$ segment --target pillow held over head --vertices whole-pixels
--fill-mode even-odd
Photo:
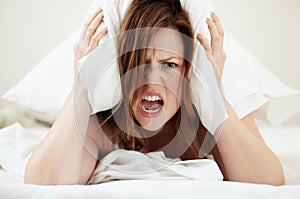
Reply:
[[[279,124],[300,111],[299,105],[300,101],[299,92],[285,85],[269,71],[244,48],[227,32],[225,32],[224,47],[227,57],[223,73],[223,85],[226,98],[230,102],[240,118],[250,113],[255,112],[255,116],[275,124]],[[73,46],[79,36],[80,30],[69,37],[46,56],[20,81],[13,87],[4,94],[3,98],[16,102],[37,111],[58,113],[71,89],[73,81]],[[195,27],[200,26],[212,8],[210,0],[181,0],[183,6],[188,1],[190,6],[185,8],[200,13],[206,10],[202,17],[198,18],[192,18],[191,21]],[[111,5],[115,7],[113,10],[119,15],[124,16],[128,8],[122,6],[126,0],[111,0]],[[202,33],[209,35],[208,29],[202,29]],[[91,10],[95,8],[99,2],[97,2],[91,6]]]

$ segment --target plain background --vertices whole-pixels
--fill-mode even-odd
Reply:
[[[0,90],[0,96],[8,89],[14,85],[28,72],[49,52],[57,45],[73,32],[79,29],[83,21],[88,8],[93,0],[4,0],[0,0]],[[285,83],[290,86],[295,88],[300,89],[300,54],[299,48],[300,42],[300,0],[221,0],[223,1],[212,0],[216,12],[221,19],[224,28],[229,32],[245,47],[269,69]]]

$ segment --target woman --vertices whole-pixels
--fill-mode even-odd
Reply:
[[[74,86],[62,109],[60,114],[46,137],[32,154],[27,164],[25,175],[25,183],[44,184],[86,184],[97,164],[97,158],[87,151],[93,150],[100,153],[100,158],[115,149],[115,145],[121,148],[143,152],[162,150],[170,157],[179,156],[183,159],[201,158],[208,153],[212,153],[224,176],[225,180],[278,185],[284,184],[284,176],[279,160],[264,142],[255,124],[251,114],[240,120],[228,102],[224,98],[228,117],[221,128],[222,132],[214,148],[210,151],[203,150],[203,142],[206,132],[191,102],[188,86],[188,76],[191,67],[189,61],[193,55],[193,45],[185,40],[185,35],[193,40],[193,33],[187,12],[181,6],[179,0],[134,0],[121,26],[121,32],[134,29],[133,34],[121,34],[119,41],[119,69],[122,80],[122,98],[118,105],[110,110],[90,116],[91,111],[87,98],[87,91],[77,78],[78,72],[75,66],[75,77]],[[224,63],[226,58],[223,49],[223,31],[218,17],[213,12],[210,19],[206,19],[211,35],[211,42],[198,33],[197,39],[204,48],[215,69],[217,78],[221,79]],[[96,30],[103,20],[103,12],[99,8],[85,24],[81,37],[74,48],[75,58],[75,65],[84,56],[96,48],[98,42],[106,33],[106,29]],[[72,102],[73,96],[81,105],[76,107],[81,116],[80,124],[74,122],[73,107]],[[180,136],[169,150],[164,148],[176,135]],[[165,49],[155,48],[165,41],[170,41]],[[149,33],[141,34],[144,27],[153,27]],[[85,143],[94,146],[88,149],[80,142],[83,137]],[[146,49],[138,49],[144,43],[150,46]],[[79,137],[76,130],[78,130],[85,133]],[[98,132],[102,130],[106,136]],[[97,128],[100,122],[102,128]],[[168,29],[173,31],[163,32]]]

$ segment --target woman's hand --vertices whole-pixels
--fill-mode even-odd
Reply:
[[[212,11],[211,16],[212,19],[208,18],[206,20],[210,32],[211,38],[211,42],[209,42],[207,38],[200,34],[197,35],[197,39],[198,39],[205,50],[208,57],[217,71],[214,71],[220,74],[215,74],[221,78],[226,58],[225,51],[224,53],[223,46],[224,32],[219,19]]]
[[[82,33],[79,39],[74,46],[74,73],[75,80],[76,80],[78,73],[77,65],[79,60],[88,54],[96,48],[100,39],[107,33],[107,28],[99,29],[98,28],[99,26],[103,21],[104,16],[101,8],[98,8],[85,23],[83,28]]]

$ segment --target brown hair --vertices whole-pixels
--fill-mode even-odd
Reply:
[[[129,75],[125,77],[124,74],[137,66],[142,65],[146,63],[146,57],[147,49],[142,47],[147,45],[152,35],[156,28],[171,28],[187,36],[182,38],[184,43],[184,61],[185,71],[184,76],[187,80],[191,69],[191,63],[188,61],[192,60],[193,52],[193,38],[194,36],[188,13],[182,7],[179,0],[133,0],[133,1],[120,27],[120,32],[123,33],[130,30],[131,34],[121,34],[119,38],[119,53],[118,60],[120,76],[122,77],[122,98],[116,107],[110,110],[98,113],[97,115],[100,123],[105,129],[111,129],[109,135],[112,141],[123,148],[131,150],[138,150],[148,145],[147,138],[141,138],[141,131],[136,129],[135,125],[138,123],[134,117],[130,106],[140,95],[141,89],[134,93],[134,97],[130,100],[129,92],[128,92],[130,85],[139,83],[143,77],[144,69],[138,69],[138,76],[133,77]],[[199,130],[204,128],[192,104],[191,97],[191,92],[188,84],[184,83],[182,89],[183,95],[181,106],[177,112],[164,126],[161,130],[162,133],[171,131],[175,134],[180,133],[180,142],[176,143],[178,148],[184,147],[189,150],[184,150],[185,154],[180,154],[182,159],[190,159],[198,157],[200,145],[197,139],[194,139]],[[123,118],[117,125],[114,118]],[[143,30],[147,27],[153,28],[153,32],[148,29],[145,31]],[[182,115],[187,116],[182,119]]]

